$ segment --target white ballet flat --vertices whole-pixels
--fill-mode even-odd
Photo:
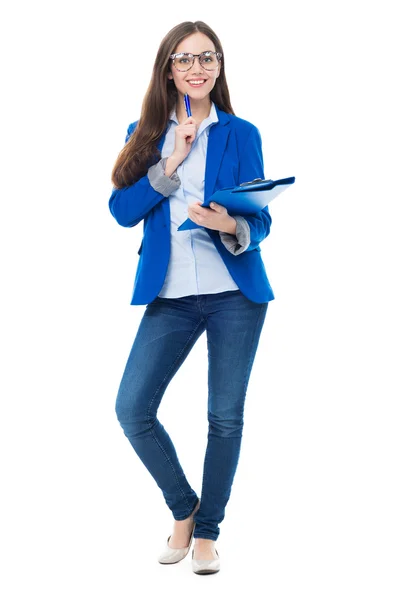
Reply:
[[[188,546],[183,548],[172,548],[168,545],[171,535],[168,537],[165,550],[159,555],[158,559],[159,563],[164,564],[171,564],[176,563],[180,561],[186,557],[190,549],[196,524],[194,523],[192,531],[190,537]],[[193,512],[191,516],[195,514],[199,508],[200,504],[200,499]]]
[[[199,574],[209,574],[218,572],[220,569],[220,564],[219,555],[216,549],[214,548],[217,558],[213,559],[205,560],[198,560],[194,558],[194,549],[192,552],[192,569],[194,573]]]

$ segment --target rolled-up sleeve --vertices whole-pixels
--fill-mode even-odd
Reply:
[[[181,181],[176,171],[170,176],[165,175],[165,170],[167,161],[167,157],[163,158],[157,163],[148,169],[147,174],[151,186],[165,197],[167,197],[176,191],[181,185]]]
[[[228,251],[235,255],[238,255],[245,251],[250,244],[250,229],[249,224],[245,218],[239,215],[233,217],[236,221],[236,233],[235,235],[220,231],[219,234],[222,242]]]

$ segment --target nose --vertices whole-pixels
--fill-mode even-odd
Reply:
[[[203,68],[200,63],[198,57],[199,56],[194,56],[193,60],[193,64],[190,70],[190,72],[193,71],[193,73],[201,73],[203,72]],[[198,66],[195,68],[196,64]]]

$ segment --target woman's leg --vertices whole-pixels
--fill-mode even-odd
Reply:
[[[172,300],[158,297],[147,306],[138,330],[124,371],[116,401],[116,413],[125,435],[161,490],[175,520],[183,520],[191,514],[198,500],[198,496],[187,481],[170,437],[157,418],[157,411],[163,395],[169,383],[204,330],[204,322],[196,308],[196,297],[189,296]]]
[[[202,296],[202,311],[206,318],[209,369],[208,376],[209,391],[208,396],[208,442],[205,457],[200,507],[194,518],[196,525],[194,533],[195,538],[217,539],[220,531],[218,525],[224,518],[225,512],[238,462],[242,436],[244,404],[248,383],[267,309],[268,303],[258,304],[247,299],[240,291],[234,291]]]

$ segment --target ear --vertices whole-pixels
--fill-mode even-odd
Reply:
[[[170,80],[174,79],[173,78],[173,76],[171,72],[168,72],[167,74],[167,78]]]

